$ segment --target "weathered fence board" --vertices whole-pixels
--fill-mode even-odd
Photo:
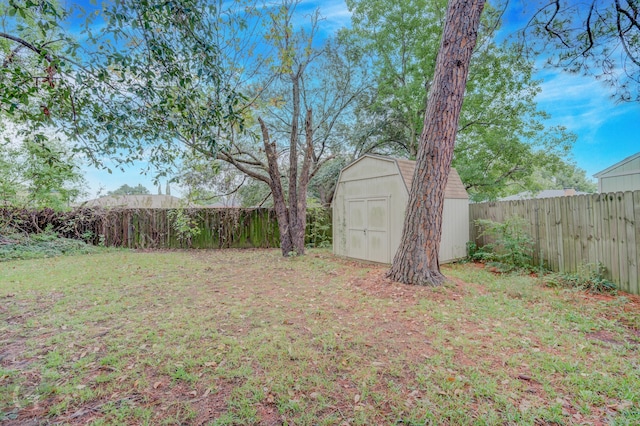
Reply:
[[[524,218],[528,224],[526,230],[534,240],[533,260],[535,265],[541,265],[558,272],[577,272],[582,265],[601,263],[605,268],[606,278],[617,284],[621,290],[635,294],[640,294],[640,263],[637,258],[640,254],[640,191],[599,194],[552,198],[470,204],[471,240],[480,246],[488,242],[487,237],[479,237],[479,230],[473,223],[478,219],[486,219],[499,222],[516,215]]]
[[[108,209],[88,208],[78,209],[66,212],[56,212],[50,209],[34,210],[6,208],[0,210],[0,223],[5,223],[22,232],[29,233],[37,233],[49,227],[63,237],[80,238],[94,243],[109,246],[136,248],[258,248],[279,247],[279,234],[275,212],[271,209],[264,208],[252,209],[229,208],[215,209],[206,208],[196,209],[146,209],[142,208],[128,209],[122,208]],[[311,246],[327,245],[331,240],[331,219],[330,210],[318,208],[307,210],[307,230],[305,238],[306,243]],[[192,234],[179,232],[184,226],[185,221],[199,231]]]

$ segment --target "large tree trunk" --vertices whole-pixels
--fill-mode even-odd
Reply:
[[[480,19],[485,0],[450,0],[441,44],[436,63],[434,82],[429,96],[423,131],[420,140],[412,186],[410,193],[401,242],[387,277],[402,283],[422,285],[439,285],[445,280],[440,271],[438,255],[440,245],[445,188],[452,161],[456,133],[472,52],[475,46]]]
[[[298,125],[300,118],[300,77],[302,70],[296,72],[291,74],[293,107],[290,136],[289,153],[289,223],[293,248],[293,252],[298,255],[304,255],[304,237],[301,245],[298,236],[299,232],[298,199],[299,195],[298,182],[298,143],[299,139],[298,130]],[[304,234],[304,227],[302,231]]]
[[[285,196],[282,187],[280,174],[277,161],[276,147],[275,143],[271,143],[268,130],[262,119],[258,118],[262,133],[264,146],[268,164],[268,168],[270,179],[270,187],[272,194],[279,229],[281,249],[283,256],[289,256],[294,250],[293,240],[291,236],[290,217],[286,204]]]
[[[292,238],[294,250],[300,255],[304,254],[305,248],[306,215],[307,203],[307,190],[310,177],[310,172],[312,160],[313,148],[312,110],[308,109],[306,113],[305,124],[305,147],[302,168],[300,172],[298,183],[297,190],[295,223],[291,223],[292,229]]]
[[[308,184],[311,176],[311,170],[313,151],[313,139],[312,112],[310,108],[306,113],[305,124],[305,133],[306,137],[302,169],[298,177],[296,167],[296,175],[290,175],[290,180],[296,180],[296,185],[288,187],[295,188],[294,192],[295,198],[289,193],[289,209],[287,203],[283,189],[277,160],[276,145],[270,141],[269,132],[263,120],[258,118],[262,133],[265,152],[267,157],[269,176],[269,183],[274,203],[280,236],[282,255],[287,256],[292,254],[303,255],[305,250],[306,213]],[[290,161],[297,161],[297,154],[295,159],[290,157]],[[290,201],[293,197],[295,204]]]

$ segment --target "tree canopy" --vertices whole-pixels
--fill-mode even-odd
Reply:
[[[457,135],[453,163],[474,200],[490,199],[535,186],[531,178],[535,169],[545,167],[553,170],[567,155],[575,139],[566,129],[545,124],[548,114],[538,109],[535,98],[540,91],[540,82],[533,78],[534,64],[521,56],[517,45],[498,45],[494,38],[500,19],[498,11],[487,6],[479,33],[479,44],[473,55]],[[446,2],[433,0],[409,0],[397,4],[387,0],[368,1],[351,0],[347,2],[353,13],[353,27],[343,31],[343,37],[360,44],[369,57],[375,75],[376,91],[361,99],[358,117],[368,125],[365,133],[356,127],[352,139],[359,152],[374,152],[415,158],[427,103],[435,72],[435,57],[442,31]]]
[[[141,184],[133,187],[126,184],[124,184],[115,190],[106,192],[108,196],[127,195],[144,195],[151,194],[149,190]]]

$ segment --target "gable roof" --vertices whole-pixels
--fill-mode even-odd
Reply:
[[[445,199],[469,199],[468,194],[456,169],[451,167],[445,189]],[[394,159],[397,165],[401,175],[406,185],[409,191],[412,185],[416,162],[414,160],[400,159]]]
[[[593,175],[595,178],[599,178],[608,173],[621,166],[638,158],[640,158],[640,152],[637,153],[632,155],[599,172]]]
[[[340,181],[342,178],[342,173],[356,164],[366,158],[371,158],[383,161],[395,163],[396,166],[405,184],[407,191],[410,191],[412,185],[416,162],[415,160],[400,159],[374,154],[365,154],[354,161],[342,169],[339,179]],[[445,199],[468,199],[469,197],[460,177],[455,168],[451,168],[449,174],[445,190]]]

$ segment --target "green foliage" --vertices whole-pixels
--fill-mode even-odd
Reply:
[[[64,255],[73,255],[99,252],[98,248],[79,240],[59,237],[58,234],[49,227],[40,233],[27,235],[19,233],[3,233],[0,236],[0,262],[5,261],[23,259],[46,258]]]
[[[19,142],[6,139],[0,146],[0,205],[10,206],[48,207],[56,209],[68,208],[70,203],[83,193],[85,182],[76,160],[73,155],[58,140],[49,140],[35,135]]]
[[[507,272],[523,270],[528,271],[532,270],[533,239],[525,230],[528,223],[522,218],[518,216],[513,216],[508,218],[502,223],[482,219],[476,220],[475,225],[483,230],[479,237],[487,237],[491,242],[479,248],[470,246],[469,254],[472,259],[486,262],[490,265],[495,267],[502,272]]]
[[[310,206],[307,210],[306,244],[307,247],[327,248],[331,248],[332,244],[332,236],[331,232],[332,228],[331,223],[331,210],[324,208]]]
[[[515,187],[527,189],[537,184],[531,177],[534,169],[552,167],[567,156],[575,138],[562,127],[551,127],[545,124],[548,114],[538,110],[535,98],[540,90],[540,83],[532,78],[534,62],[523,59],[517,46],[507,44],[500,47],[493,38],[500,19],[498,11],[487,5],[484,11],[476,50],[472,58],[458,130],[453,163],[473,200],[493,199],[506,194]],[[342,36],[358,46],[368,55],[363,63],[374,70],[377,88],[359,99],[358,114],[361,127],[356,122],[350,135],[351,142],[360,153],[372,152],[415,158],[423,125],[427,101],[435,70],[435,60],[442,32],[446,0],[414,0],[398,2],[387,0],[349,0],[347,4],[352,12],[352,29],[342,31]]]
[[[557,189],[572,188],[578,191],[593,193],[597,191],[597,186],[596,182],[586,176],[586,171],[575,164],[570,162],[561,162],[553,169],[547,167],[536,171],[537,178],[536,179],[540,184],[540,189]]]
[[[352,158],[346,155],[339,155],[327,162],[317,174],[313,176],[309,184],[309,192],[311,196],[318,200],[321,206],[326,208],[330,208],[339,174],[341,170],[351,162]]]
[[[201,222],[193,212],[180,207],[179,209],[170,210],[168,213],[168,217],[171,222],[173,230],[180,243],[181,247],[185,247],[190,248],[192,245],[192,239],[198,236],[202,231],[200,224]]]
[[[94,130],[84,129],[92,143],[88,150],[104,153],[120,162],[144,159],[159,167],[170,167],[182,156],[194,151],[211,156],[218,148],[223,138],[221,134],[236,126],[242,126],[242,117],[236,109],[242,106],[243,98],[226,78],[235,71],[223,68],[219,43],[226,42],[221,38],[220,17],[221,11],[217,4],[204,0],[193,0],[174,2],[126,0],[104,4],[100,14],[105,23],[100,32],[90,36],[89,41],[93,46],[92,61],[93,73],[104,79],[106,84],[91,85],[108,95],[107,107],[94,110],[96,122],[105,123]],[[108,144],[101,143],[105,128],[108,132]],[[114,94],[112,87],[120,88]]]
[[[220,12],[217,5],[206,0],[174,2],[126,0],[86,6],[89,10],[45,0],[41,1],[13,1],[2,5],[4,19],[0,23],[0,59],[4,65],[0,70],[0,115],[15,124],[21,134],[42,137],[52,129],[65,135],[94,164],[101,165],[108,158],[118,166],[140,159],[148,161],[165,172],[190,148],[211,154],[219,147],[222,129],[242,126],[242,116],[236,111],[243,98],[224,78],[235,71],[223,68],[220,58]],[[77,38],[77,26],[84,27],[81,44]],[[86,18],[84,25],[77,21]]]
[[[73,102],[78,106],[79,99],[73,99],[76,91],[81,84],[73,77],[73,63],[77,59],[76,50],[79,44],[62,28],[62,24],[70,15],[72,11],[63,9],[57,1],[32,1],[19,0],[1,3],[0,8],[3,18],[0,22],[2,35],[0,37],[0,59],[3,65],[0,69],[0,116],[28,127],[22,129],[25,134],[42,136],[47,133],[47,128],[63,117],[67,120],[73,120]]]
[[[126,184],[124,184],[112,192],[108,190],[107,195],[111,196],[116,195],[143,195],[150,194],[149,190],[141,184],[134,187],[132,187]]]
[[[617,290],[617,286],[606,278],[606,267],[600,263],[595,264],[591,263],[579,265],[577,273],[553,273],[545,275],[543,279],[544,284],[549,287],[559,288],[574,288],[595,293],[615,293]]]

